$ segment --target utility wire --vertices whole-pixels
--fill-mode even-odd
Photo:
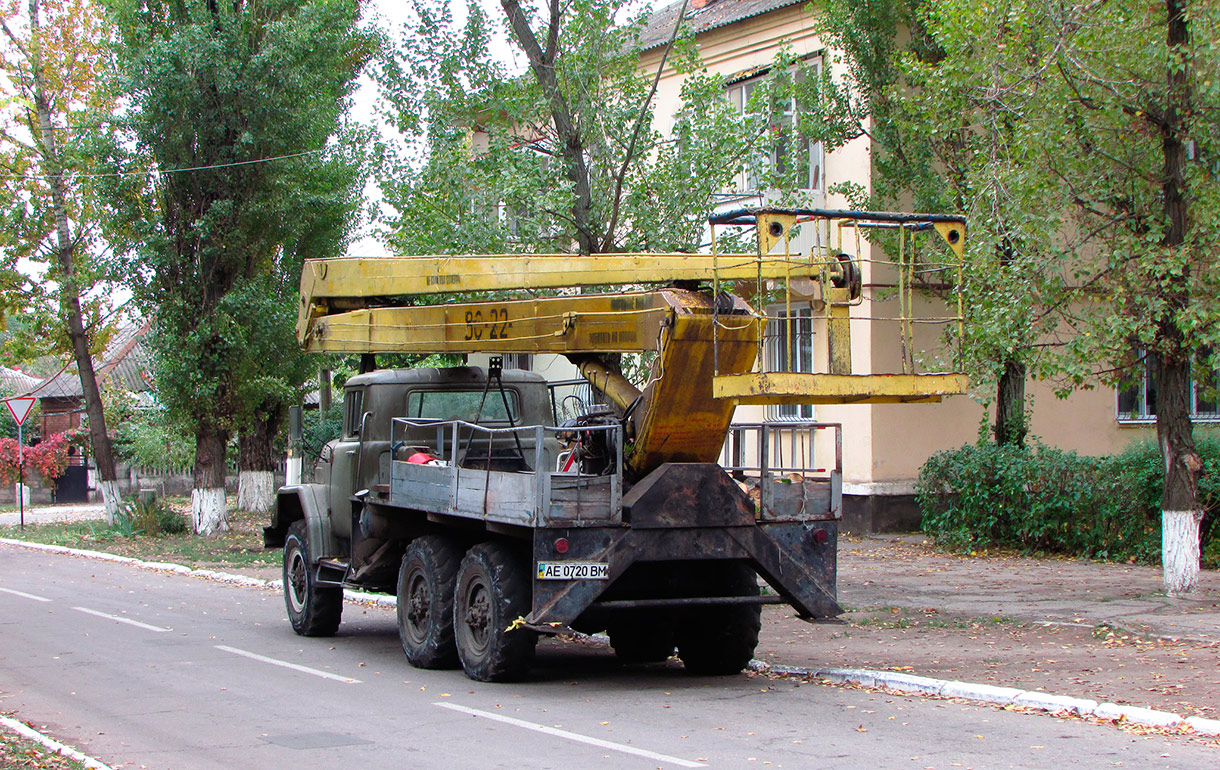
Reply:
[[[76,178],[100,178],[133,176],[159,174],[166,174],[217,169],[283,160],[315,154],[322,153],[325,149],[319,149],[287,155],[221,164],[182,168],[88,174],[83,174],[68,172],[66,174]],[[29,175],[0,175],[0,179],[19,180],[44,180],[49,179],[50,175],[36,174]]]

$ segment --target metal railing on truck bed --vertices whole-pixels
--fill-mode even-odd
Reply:
[[[568,527],[617,525],[622,523],[622,448],[620,425],[590,425],[574,429],[539,425],[493,428],[458,420],[446,421],[394,418],[391,428],[392,453],[390,503],[429,512],[531,527]],[[569,470],[556,470],[558,435],[576,432],[608,432],[606,445],[614,447],[615,457],[606,474],[582,473],[574,463]],[[436,458],[428,462],[407,461],[418,452]],[[435,431],[434,439],[425,442],[418,440],[423,432]]]
[[[720,459],[721,466],[748,489],[748,493],[758,506],[758,518],[762,520],[805,520],[841,518],[842,480],[842,428],[841,424],[806,421],[735,423],[730,427]],[[833,456],[833,466],[824,462],[819,465],[815,458]],[[828,436],[822,431],[832,431],[834,436]]]

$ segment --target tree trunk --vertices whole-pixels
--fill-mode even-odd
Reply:
[[[1004,360],[1004,370],[998,382],[995,433],[995,440],[998,445],[1013,445],[1023,448],[1028,429],[1025,410],[1025,393],[1026,365],[1010,355]]]
[[[228,432],[209,425],[201,425],[196,431],[196,454],[194,470],[194,487],[192,491],[192,517],[196,534],[206,535],[229,530],[225,500],[225,470]]]
[[[1198,499],[1198,477],[1203,465],[1194,445],[1190,412],[1190,370],[1189,359],[1168,360],[1164,357],[1158,359],[1156,370],[1158,386],[1157,413],[1157,434],[1165,469],[1165,477],[1162,501],[1162,564],[1166,591],[1171,595],[1187,593],[1195,589],[1200,569],[1200,526],[1204,513]]]
[[[239,433],[239,486],[237,506],[239,510],[261,513],[269,512],[274,504],[275,495],[274,472],[277,459],[274,454],[274,442],[283,418],[283,408],[261,411],[267,419],[255,419]]]
[[[600,251],[599,225],[594,218],[592,189],[584,139],[558,81],[555,64],[558,54],[558,44],[563,10],[559,0],[548,0],[550,17],[545,48],[538,41],[518,0],[500,0],[514,36],[529,62],[532,71],[549,105],[556,132],[559,154],[563,161],[566,176],[573,185],[573,199],[571,211],[579,253],[594,254]]]
[[[75,246],[72,239],[67,209],[67,198],[59,149],[52,125],[50,101],[46,91],[41,50],[39,6],[37,0],[29,0],[31,33],[30,62],[33,77],[35,102],[41,148],[40,154],[50,188],[56,229],[56,258],[59,271],[60,312],[67,325],[67,332],[78,371],[88,418],[93,458],[100,478],[107,522],[113,524],[118,510],[119,498],[114,454],[106,428],[103,406],[89,348],[89,336],[83,325],[80,303],[80,288],[76,281],[75,260]]]
[[[1185,314],[1189,298],[1190,271],[1152,275],[1167,309],[1156,327],[1158,393],[1157,432],[1165,470],[1162,504],[1162,563],[1166,592],[1171,595],[1186,594],[1195,588],[1200,567],[1199,526],[1204,515],[1198,497],[1198,478],[1203,465],[1195,450],[1190,413],[1190,365],[1194,354],[1179,324]],[[1162,243],[1168,253],[1188,248],[1189,217],[1186,140],[1186,122],[1191,111],[1191,81],[1194,75],[1185,0],[1167,0],[1167,52],[1170,58],[1167,74],[1167,105],[1159,123],[1164,163],[1162,198],[1166,225]]]
[[[332,402],[332,370],[325,368],[319,370],[319,411],[324,414],[331,408]]]

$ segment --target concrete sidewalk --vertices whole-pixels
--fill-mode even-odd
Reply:
[[[911,610],[931,609],[956,617],[1004,617],[1027,622],[1105,625],[1168,639],[1220,643],[1220,571],[1202,571],[1198,588],[1189,598],[1169,598],[1164,593],[1160,567],[1104,563],[1075,559],[1037,559],[1028,557],[962,556],[937,552],[923,535],[892,535],[850,539],[840,545],[839,601],[855,611],[895,607]]]
[[[839,600],[848,610],[838,622],[809,624],[793,618],[790,609],[767,607],[757,657],[771,664],[811,669],[848,668],[882,670],[1126,704],[1212,719],[1220,718],[1220,572],[1204,571],[1197,591],[1188,598],[1170,599],[1163,594],[1159,567],[1012,556],[961,556],[937,552],[923,536],[848,538],[840,547]]]
[[[105,518],[103,503],[97,503],[52,505],[37,505],[24,508],[24,524],[42,524]],[[16,526],[20,523],[21,513],[15,507],[12,511],[0,512],[0,525],[7,525]]]

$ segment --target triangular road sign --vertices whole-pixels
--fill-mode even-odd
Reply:
[[[20,397],[3,400],[15,420],[19,425],[24,423],[24,421],[32,409],[37,399],[33,397]]]

